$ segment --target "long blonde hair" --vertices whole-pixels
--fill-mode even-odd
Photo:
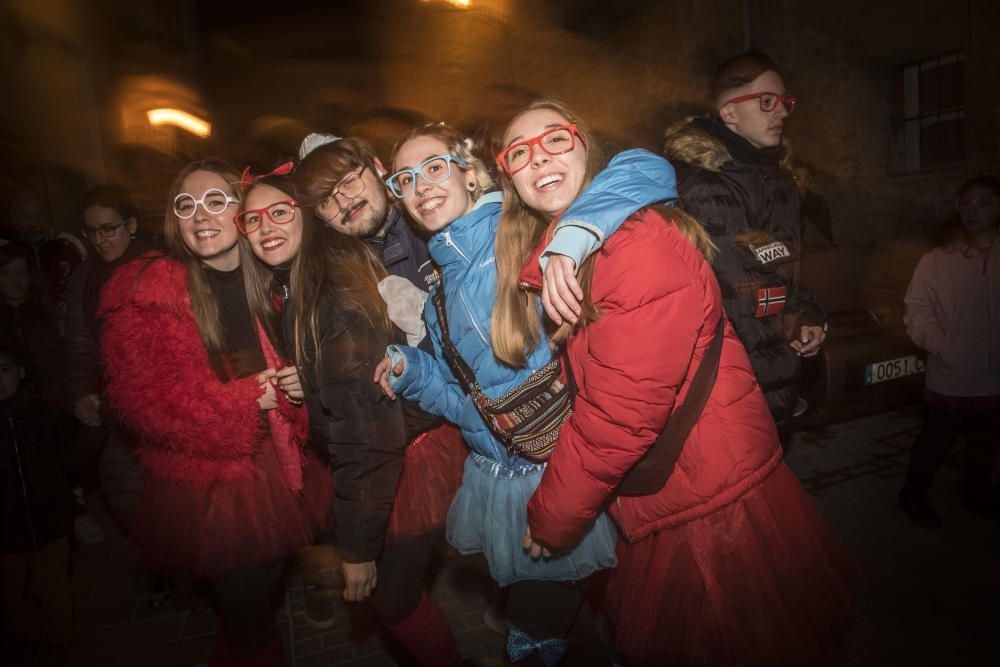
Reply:
[[[503,212],[499,223],[495,248],[497,271],[497,296],[492,319],[492,343],[495,356],[503,362],[514,367],[527,366],[527,356],[539,344],[541,324],[536,294],[519,288],[520,270],[553,222],[526,206],[518,193],[510,176],[500,168],[500,180],[504,194]],[[607,164],[604,152],[586,123],[563,103],[552,99],[542,99],[534,102],[512,119],[507,129],[523,114],[538,109],[548,109],[561,115],[568,123],[576,125],[587,153],[584,178],[581,187],[585,188]],[[549,340],[553,347],[568,339],[576,327],[582,327],[598,319],[600,314],[591,297],[591,285],[597,253],[593,253],[579,268],[577,278],[584,293],[580,316],[575,326],[565,321],[560,326],[546,325]],[[674,207],[658,205],[654,207],[666,222],[672,224],[710,260],[714,257],[715,248],[703,227],[692,217]]]
[[[219,159],[207,159],[190,163],[181,170],[170,189],[164,221],[164,231],[165,245],[171,256],[181,262],[186,268],[188,289],[193,315],[208,355],[211,367],[220,380],[227,381],[230,375],[226,365],[226,356],[230,346],[221,318],[219,302],[210,284],[204,263],[185,243],[181,234],[179,222],[174,212],[174,201],[187,177],[195,172],[203,171],[215,174],[228,184],[232,196],[239,198],[239,178],[237,170],[229,164]]]

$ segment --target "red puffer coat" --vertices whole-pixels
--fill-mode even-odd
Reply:
[[[596,260],[590,296],[602,315],[571,338],[567,349],[579,386],[573,413],[564,424],[548,466],[528,508],[529,525],[535,538],[557,549],[573,545],[610,498],[625,473],[635,464],[662,430],[678,399],[683,401],[698,365],[708,346],[723,312],[719,288],[711,268],[697,249],[653,209],[641,210],[610,238]],[[727,321],[717,382],[668,482],[656,495],[618,498],[609,510],[628,542],[635,542],[659,530],[701,518],[740,497],[774,471],[782,459],[775,426],[742,345]],[[523,282],[540,284],[537,262],[530,261],[521,275]]]

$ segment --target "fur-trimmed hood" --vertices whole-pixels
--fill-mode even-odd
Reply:
[[[664,133],[663,155],[670,161],[679,161],[714,172],[719,172],[724,164],[733,161],[733,157],[723,141],[713,136],[693,122],[701,116],[689,116],[668,126]],[[785,148],[785,152],[779,164],[780,169],[790,171],[792,162],[790,145],[787,139],[783,137],[782,144]]]

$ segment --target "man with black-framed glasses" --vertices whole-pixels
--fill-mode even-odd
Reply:
[[[801,359],[817,355],[825,338],[826,311],[821,301],[798,283],[801,248],[799,217],[800,197],[791,177],[789,159],[782,137],[786,120],[796,106],[796,96],[789,94],[777,64],[765,54],[747,53],[727,61],[714,73],[709,96],[714,111],[673,124],[665,133],[664,155],[675,165],[680,205],[704,224],[720,251],[713,267],[722,291],[725,308],[749,355],[753,367],[786,446],[790,435],[789,422],[808,407],[797,395]]]

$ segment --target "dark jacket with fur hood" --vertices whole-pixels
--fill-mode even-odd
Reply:
[[[725,309],[749,354],[753,368],[777,422],[789,419],[796,401],[800,359],[789,344],[802,324],[824,324],[827,315],[820,300],[797,283],[800,264],[799,195],[786,170],[788,156],[783,146],[760,150],[727,128],[720,120],[708,116],[688,118],[666,129],[664,154],[676,167],[680,205],[703,224],[720,250],[713,266],[722,291]]]

